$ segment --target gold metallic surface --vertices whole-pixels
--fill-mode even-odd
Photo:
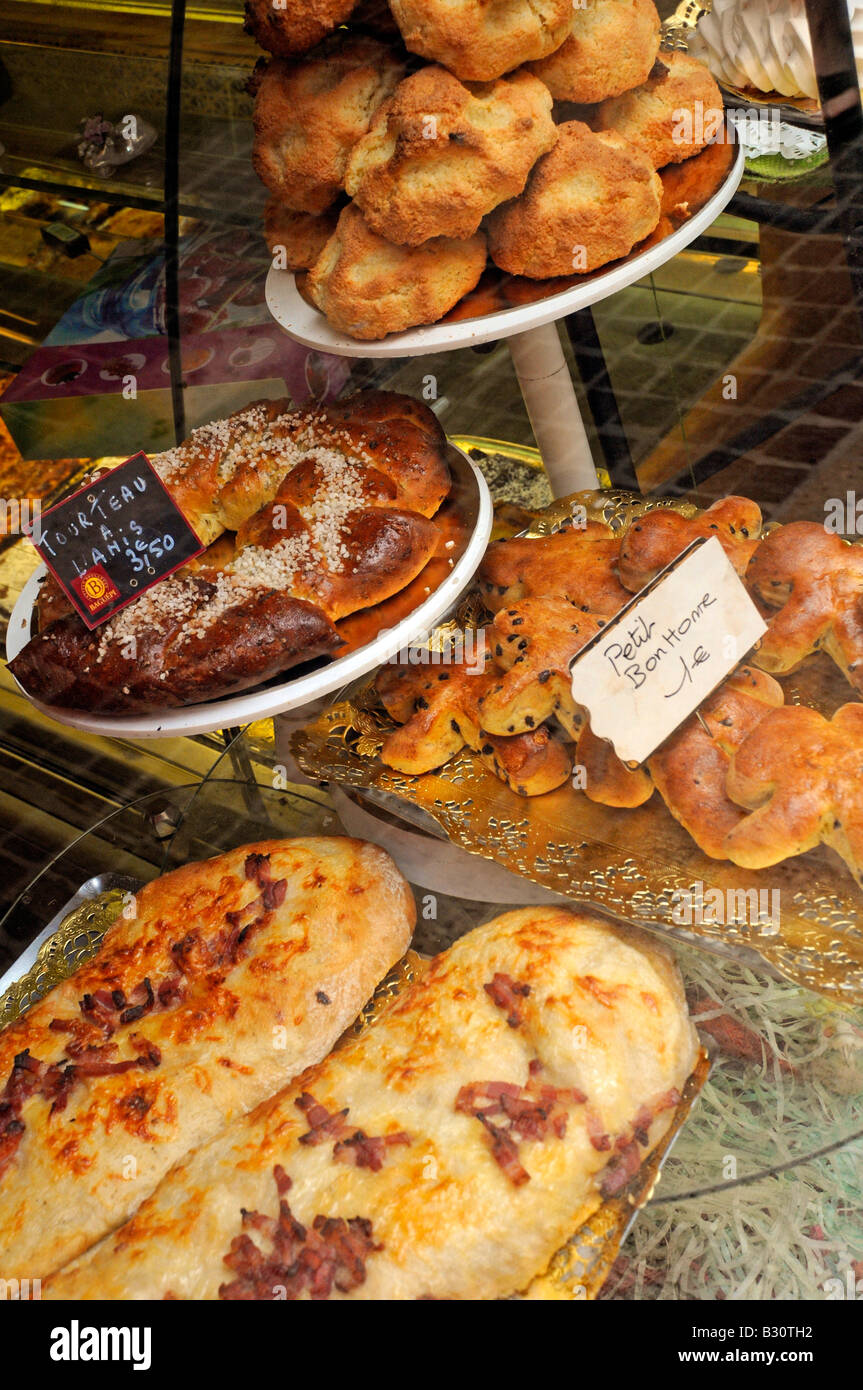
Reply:
[[[0,1028],[12,1023],[54,986],[66,979],[95,953],[107,929],[119,916],[128,897],[121,889],[111,889],[79,905],[66,916],[55,931],[41,946],[33,966],[0,997]]]
[[[684,51],[688,48],[688,36],[696,27],[701,18],[711,11],[711,0],[681,0],[674,13],[662,23],[662,48],[666,50],[678,49]]]

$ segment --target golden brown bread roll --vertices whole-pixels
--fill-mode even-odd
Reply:
[[[522,196],[498,207],[488,218],[489,251],[495,263],[508,273],[542,279],[593,270],[627,254],[656,227],[660,217],[662,185],[646,154],[614,133],[595,133],[584,123],[573,121],[558,126],[558,142],[534,167]]]
[[[576,759],[584,774],[584,792],[589,799],[603,805],[631,809],[643,805],[653,794],[654,784],[647,770],[642,767],[632,768],[620,759],[611,742],[594,734],[588,719],[583,725],[578,737]]]
[[[476,285],[487,263],[485,234],[479,232],[465,241],[438,236],[416,247],[398,246],[373,233],[357,208],[350,204],[340,215],[338,226],[307,277],[307,288],[311,299],[336,329],[359,340],[373,340],[423,324],[436,322]]]
[[[601,631],[605,621],[586,612],[570,598],[534,596],[498,611],[489,633],[495,659],[505,670],[482,694],[478,714],[483,727],[497,734],[531,730],[545,720],[556,719],[570,738],[577,741],[577,762],[587,775],[584,789],[589,798],[603,804],[630,807],[641,805],[651,796],[654,787],[645,769],[630,769],[621,761],[609,743],[594,736],[590,728],[588,712],[572,698],[571,665],[576,656]]]
[[[540,795],[568,781],[572,762],[562,744],[545,726],[527,727],[516,737],[499,737],[485,733],[482,727],[482,698],[499,675],[484,649],[476,662],[452,661],[444,665],[387,665],[377,674],[375,687],[386,710],[402,726],[385,737],[380,757],[385,764],[409,775],[419,775],[441,766],[467,746],[479,755],[482,761],[515,791],[522,796]]]
[[[503,540],[490,543],[478,572],[479,583],[485,604],[494,613],[525,598],[561,597],[571,599],[582,612],[607,617],[613,616],[632,597],[616,577],[620,540],[609,527],[590,520],[584,527],[569,527],[546,537]]]
[[[810,707],[793,706],[772,710],[734,752],[727,777],[727,795],[750,814],[739,815],[724,837],[723,851],[735,864],[748,869],[764,869],[824,843],[840,854],[859,885],[863,880],[863,786],[859,772],[863,763],[863,705],[855,703],[841,706],[829,721]]]
[[[745,665],[736,670],[647,761],[648,769],[670,812],[685,828],[705,854],[716,859],[730,858],[727,838],[742,819],[741,812],[731,799],[726,785],[732,757],[748,735],[758,741],[763,723],[785,701],[782,689],[770,676]]]
[[[433,64],[406,78],[375,114],[368,133],[353,146],[344,183],[371,229],[392,242],[416,245],[438,235],[465,239],[477,232],[483,216],[503,201],[520,193],[536,160],[553,146],[557,135],[551,116],[551,97],[543,84],[523,71],[483,86],[465,85],[445,69]]]
[[[245,30],[268,52],[284,57],[305,53],[316,45],[349,17],[356,5],[356,0],[285,0],[277,6],[273,0],[245,0]]]
[[[588,4],[573,8],[568,35],[560,47],[547,57],[528,64],[528,68],[547,85],[556,101],[593,104],[626,91],[645,82],[659,53],[661,26],[654,0],[591,0]]]
[[[354,1019],[378,982],[408,946],[416,915],[412,893],[387,854],[375,846],[342,837],[259,842],[177,870],[144,886],[106,934],[95,955],[0,1035],[0,1278],[44,1278],[126,1219],[176,1161],[323,1057]]]
[[[649,583],[694,540],[717,538],[738,574],[743,576],[758,545],[762,522],[760,507],[748,498],[731,496],[716,501],[708,508],[694,517],[685,517],[672,509],[656,509],[633,521],[622,540],[618,568],[621,582],[635,593]]]
[[[281,59],[272,60],[259,78],[254,110],[253,168],[274,197],[283,207],[318,215],[330,207],[342,190],[348,157],[354,144],[367,130],[375,110],[393,91],[404,73],[404,66],[390,47],[368,36],[339,34],[310,56],[294,62]]]
[[[43,1297],[58,1299],[495,1299],[523,1290],[606,1196],[620,1192],[667,1129],[698,1051],[676,964],[651,938],[582,912],[535,906],[506,914],[464,936],[393,1002],[382,1018],[285,1091],[175,1167],[134,1218],[43,1287]]]
[[[559,46],[566,36],[572,11],[572,0],[390,0],[392,10],[407,48],[427,59],[442,64],[462,80],[491,81],[526,61],[543,57]]]
[[[663,53],[657,65],[656,74],[639,87],[601,103],[594,118],[598,130],[617,132],[632,144],[644,149],[656,168],[686,160],[698,152],[722,128],[724,105],[720,91],[708,67],[680,51]]]
[[[312,266],[337,225],[339,208],[333,207],[321,214],[298,212],[271,198],[266,205],[264,216],[264,238],[277,268],[291,271],[306,270]]]
[[[781,675],[794,670],[813,652],[823,649],[836,663],[857,691],[863,691],[863,547],[857,544],[850,545],[818,523],[802,521],[778,527],[761,542],[746,571],[746,581],[753,593],[769,607],[778,610],[769,620],[768,629],[753,658],[761,668]]]
[[[496,734],[515,734],[534,727],[555,715],[572,739],[578,736],[587,712],[572,699],[570,665],[577,653],[602,630],[603,621],[583,612],[570,598],[535,596],[500,610],[496,615],[489,634],[495,659],[505,670],[490,685],[480,703],[480,718],[484,728]]]

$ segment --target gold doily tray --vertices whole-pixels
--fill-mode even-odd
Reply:
[[[512,1293],[511,1298],[538,1300],[591,1300],[597,1297],[639,1209],[651,1198],[661,1173],[662,1166],[709,1075],[712,1061],[702,1049],[666,1132],[627,1187],[620,1194],[603,1202],[598,1193],[569,1241],[555,1254],[546,1270],[534,1278],[526,1290]],[[30,967],[0,993],[0,1030],[22,1015],[52,987],[64,980],[95,954],[106,932],[121,913],[129,891],[115,886],[86,897],[86,884],[55,917],[59,924],[42,942]],[[335,1047],[362,1033],[379,1019],[391,1001],[425,969],[426,960],[410,949],[377,986],[373,995]],[[17,972],[14,966],[5,979]]]
[[[863,1004],[863,894],[837,856],[823,847],[767,870],[749,871],[704,856],[656,795],[637,810],[602,807],[568,786],[532,799],[518,796],[466,748],[438,770],[421,776],[407,776],[384,766],[378,756],[384,735],[393,725],[373,693],[373,675],[349,688],[335,705],[291,738],[291,751],[309,777],[386,795],[387,809],[405,808],[405,819],[418,820],[414,807],[436,821],[453,843],[550,889],[631,923],[657,929],[751,961],[759,957],[781,975],[841,1002]],[[645,510],[668,505],[690,516],[697,509],[686,503],[645,500],[624,492],[574,494],[536,515],[527,535],[547,535],[567,522],[576,503],[586,507],[588,515],[621,530]],[[782,682],[787,703],[809,704],[829,716],[854,694],[828,657],[818,654]],[[681,891],[702,902],[711,888],[721,890],[725,921],[680,922]],[[482,613],[482,601],[470,594],[461,604],[455,619],[431,635],[431,647],[455,627],[476,626]],[[754,888],[769,912],[778,904],[780,921],[759,921],[750,890]]]

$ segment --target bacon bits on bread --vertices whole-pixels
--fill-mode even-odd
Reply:
[[[375,846],[348,838],[265,841],[180,869],[146,885],[107,933],[95,956],[0,1034],[0,1277],[44,1278],[129,1217],[175,1162],[326,1054],[409,943],[415,916],[412,894],[387,854]]]
[[[554,51],[566,38],[572,11],[572,0],[390,0],[391,8],[407,48],[425,58],[443,65],[461,79],[481,82],[493,80],[530,59],[538,59]]]
[[[552,98],[544,84],[524,71],[482,86],[467,86],[440,66],[431,65],[405,79],[374,116],[369,131],[352,149],[344,184],[372,230],[393,242],[417,245],[437,235],[465,239],[478,231],[483,216],[502,202],[521,193],[531,168],[556,142],[556,128],[551,117]]]
[[[420,325],[437,321],[477,284],[487,262],[486,238],[481,231],[465,240],[437,236],[414,247],[395,245],[372,231],[357,208],[351,204],[343,210],[336,229],[309,273],[306,286],[309,297],[335,328],[359,340],[373,340]]]
[[[508,273],[536,279],[572,275],[574,271],[591,271],[623,256],[655,229],[661,214],[662,184],[646,154],[614,132],[595,133],[581,121],[570,121],[558,126],[558,142],[533,168],[522,196],[496,208],[488,220],[489,250],[494,263]]]
[[[43,1297],[58,1299],[496,1299],[524,1290],[605,1196],[621,1191],[667,1128],[698,1051],[676,965],[651,939],[583,912],[529,907],[505,914],[459,940],[391,1004],[381,1019],[281,1093],[175,1167],[131,1220],[43,1287]]]
[[[387,46],[368,36],[343,34],[333,38],[319,50],[300,61],[272,60],[257,80],[252,161],[254,169],[274,197],[287,208],[315,215],[326,211],[342,191],[347,160],[353,146],[366,132],[375,110],[392,93],[404,72],[404,66]]]
[[[660,19],[653,0],[590,0],[589,5],[573,6],[568,37],[550,56],[527,65],[529,69],[546,84],[555,100],[586,104],[595,104],[644,83],[649,75],[659,52],[660,40]]]
[[[656,169],[683,161],[698,153],[722,128],[724,106],[721,93],[709,69],[697,60],[681,52],[663,52],[652,75],[644,84],[600,103],[594,122],[599,130],[616,131],[629,142],[645,151]]]

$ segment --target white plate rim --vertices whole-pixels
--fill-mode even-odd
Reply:
[[[488,486],[479,468],[464,451],[451,443],[449,447],[465,461],[478,489],[477,523],[462,555],[438,587],[415,609],[392,628],[384,630],[364,646],[307,675],[272,686],[202,704],[138,715],[100,715],[50,706],[30,696],[17,681],[18,689],[35,708],[58,722],[85,732],[115,737],[146,738],[170,738],[234,728],[300,707],[335,691],[377,667],[440,621],[469,585],[484,554],[493,526],[493,505]],[[6,659],[10,662],[29,641],[32,613],[40,582],[48,570],[41,564],[24,586],[11,613],[6,636]]]
[[[473,319],[427,325],[371,341],[354,339],[332,329],[322,314],[304,301],[296,288],[293,272],[269,268],[266,284],[266,302],[271,315],[290,337],[304,346],[333,354],[361,358],[384,358],[417,356],[500,339],[542,326],[613,295],[665,264],[705,231],[732,198],[743,178],[745,159],[743,148],[737,145],[735,161],[725,179],[706,204],[685,223],[654,246],[583,284],[531,304],[504,309]]]

